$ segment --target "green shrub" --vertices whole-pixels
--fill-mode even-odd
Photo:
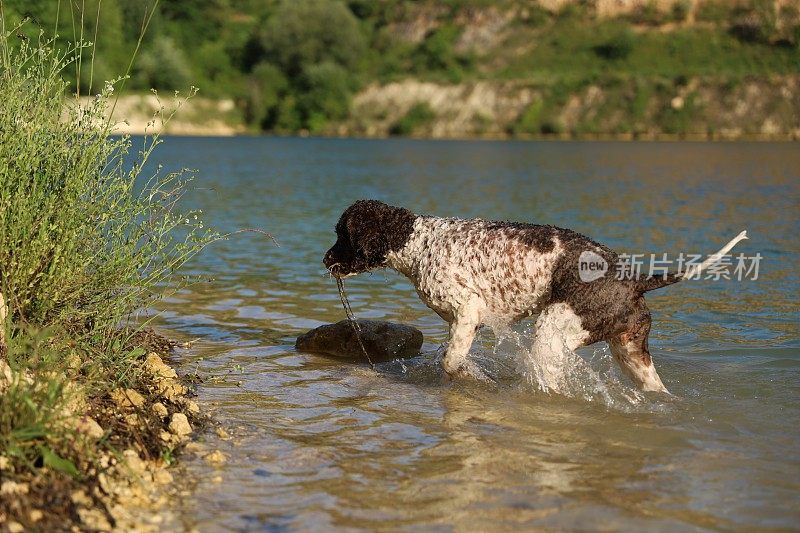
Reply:
[[[663,15],[659,10],[655,0],[648,0],[647,2],[637,5],[631,16],[632,21],[638,24],[643,24],[653,26],[657,26],[663,22]]]
[[[9,307],[9,343],[30,328],[51,330],[74,340],[80,348],[97,354],[98,360],[107,358],[111,366],[125,363],[119,352],[120,327],[135,311],[151,305],[181,265],[214,237],[202,229],[196,213],[181,213],[175,206],[185,190],[186,178],[181,174],[141,176],[142,168],[159,142],[157,135],[147,138],[135,158],[130,138],[113,136],[114,128],[104,117],[112,101],[113,84],[108,83],[100,95],[84,104],[72,99],[65,107],[66,84],[61,76],[75,50],[59,53],[50,48],[51,43],[23,43],[16,49],[9,44],[13,31],[0,40],[0,254],[0,288]]]
[[[695,117],[697,110],[694,94],[690,94],[685,99],[683,106],[678,109],[673,108],[668,99],[659,118],[659,122],[664,132],[672,134],[685,134],[691,132],[692,121]]]
[[[532,102],[521,115],[513,127],[513,133],[520,134],[535,134],[540,133],[542,125],[543,113],[545,106],[544,100],[540,98],[535,98]]]
[[[135,79],[140,87],[148,89],[152,88],[166,90],[183,90],[188,88],[192,77],[190,64],[183,51],[170,37],[160,36],[155,38],[150,46],[144,50],[137,63],[137,67],[135,71]]]
[[[259,36],[265,55],[264,59],[278,66],[291,78],[300,77],[307,66],[326,62],[336,63],[346,68],[354,68],[360,60],[365,49],[365,42],[358,21],[342,2],[331,0],[283,0],[268,21]]]
[[[414,105],[404,116],[391,126],[390,131],[390,135],[404,136],[416,134],[422,128],[430,124],[435,118],[435,113],[427,102],[422,102]]]
[[[244,112],[247,123],[266,130],[274,128],[278,120],[278,107],[289,87],[288,81],[281,71],[274,65],[267,63],[261,63],[254,68],[247,82],[244,103]]]
[[[474,54],[469,52],[456,52],[455,45],[461,31],[458,27],[452,24],[444,24],[428,35],[415,52],[412,58],[413,67],[414,71],[420,74],[443,74],[447,81],[454,83],[460,82],[466,73],[473,69],[475,61]]]
[[[696,20],[702,22],[710,22],[719,24],[727,21],[732,10],[732,4],[726,0],[711,0],[702,2],[698,5],[696,13]]]
[[[672,4],[670,11],[670,15],[671,19],[675,22],[682,22],[686,20],[688,16],[691,9],[691,3],[687,0],[681,0]]]
[[[346,118],[349,113],[351,95],[349,74],[343,67],[331,62],[326,62],[310,66],[306,68],[300,81],[302,91],[298,98],[298,105],[305,127],[312,132],[319,132],[329,120],[340,120]]]
[[[753,9],[736,9],[730,23],[729,30],[732,35],[741,41],[753,43],[768,43],[771,32],[774,28],[765,14]]]
[[[213,96],[225,96],[226,91],[231,92],[239,79],[240,75],[232,65],[229,53],[222,41],[215,41],[202,44],[194,55],[192,63],[198,65],[202,82],[203,94]]]
[[[627,58],[633,50],[635,45],[635,36],[629,28],[622,28],[615,31],[607,40],[593,48],[594,52],[601,58],[609,60],[621,60]]]
[[[298,109],[297,98],[294,94],[287,94],[280,102],[278,106],[274,130],[275,129],[282,132],[294,132],[299,131],[302,127],[302,120]]]

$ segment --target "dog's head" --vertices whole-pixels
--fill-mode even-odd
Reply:
[[[341,278],[386,266],[387,254],[392,251],[399,251],[405,243],[413,230],[415,215],[406,209],[390,206],[376,200],[358,200],[344,211],[335,227],[337,241],[326,253],[323,262],[327,269],[335,276]]]

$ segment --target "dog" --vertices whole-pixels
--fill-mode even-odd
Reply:
[[[379,268],[392,268],[410,279],[422,301],[449,324],[449,340],[443,362],[444,369],[450,377],[468,374],[467,356],[477,330],[482,324],[506,325],[527,317],[536,317],[533,351],[573,350],[605,340],[622,370],[642,390],[668,392],[654,366],[648,347],[651,318],[643,294],[698,275],[748,236],[742,232],[706,261],[687,270],[649,277],[620,276],[612,269],[593,273],[591,281],[580,278],[579,263],[587,254],[599,264],[614,265],[619,263],[619,255],[609,248],[571,230],[545,225],[417,215],[402,207],[394,207],[376,200],[358,200],[344,211],[335,227],[337,240],[324,256],[323,264],[334,277],[343,278]]]

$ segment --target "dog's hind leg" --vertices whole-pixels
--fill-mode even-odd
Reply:
[[[567,352],[572,352],[586,343],[590,335],[583,327],[581,319],[568,304],[562,302],[550,305],[543,310],[535,322],[535,331],[532,348],[532,358],[537,363],[534,371],[540,387],[545,390],[559,390],[567,371]]]
[[[469,374],[466,360],[477,330],[480,325],[481,320],[480,307],[476,304],[464,306],[450,324],[448,347],[443,362],[444,369],[451,377],[461,374]]]
[[[626,374],[644,391],[656,391],[668,393],[655,368],[648,347],[648,337],[651,325],[650,315],[646,308],[640,308],[639,312],[632,316],[626,331],[609,339],[608,343],[612,354]]]

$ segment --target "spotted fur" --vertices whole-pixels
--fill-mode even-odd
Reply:
[[[643,297],[644,292],[681,281],[681,274],[673,273],[658,277],[620,280],[612,268],[596,280],[585,282],[579,278],[578,259],[583,252],[592,251],[612,266],[619,260],[616,252],[576,232],[554,226],[415,215],[406,209],[390,206],[376,200],[360,200],[345,210],[336,226],[337,241],[325,255],[324,264],[336,277],[345,277],[377,268],[391,267],[410,279],[423,302],[450,324],[448,346],[443,365],[449,375],[467,373],[467,356],[477,328],[483,325],[506,325],[529,316],[537,316],[533,350],[573,349],[600,341],[608,341],[615,358],[629,377],[644,390],[667,391],[653,365],[647,344],[651,318]],[[744,232],[722,249],[723,254],[745,236]]]

